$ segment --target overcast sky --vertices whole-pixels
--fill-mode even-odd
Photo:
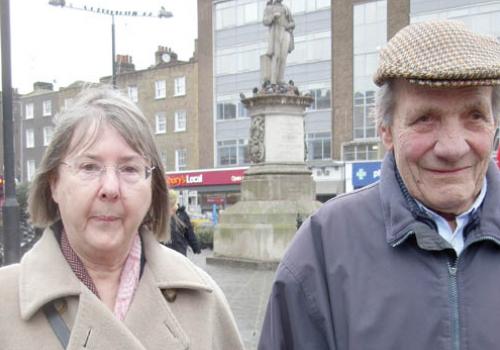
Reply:
[[[10,0],[11,14],[11,34],[12,84],[21,93],[31,92],[34,81],[44,81],[54,83],[56,89],[66,86],[77,80],[96,81],[103,76],[111,75],[111,16],[76,10],[69,8],[71,3],[75,7],[92,6],[112,10],[125,11],[152,12],[156,16],[161,6],[173,13],[173,17],[169,19],[129,17],[115,17],[116,54],[127,54],[132,56],[136,69],[145,69],[154,63],[154,53],[159,45],[171,47],[179,55],[179,59],[186,60],[192,56],[194,49],[194,41],[197,36],[197,19],[196,0],[66,0],[66,8],[55,7],[48,4],[49,0]]]

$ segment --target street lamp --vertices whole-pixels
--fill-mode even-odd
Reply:
[[[116,85],[116,75],[115,52],[115,16],[140,17],[148,17],[155,18],[153,17],[164,18],[169,18],[174,16],[171,11],[167,11],[162,5],[156,16],[152,12],[136,11],[121,11],[111,10],[103,8],[91,6],[85,6],[81,7],[70,4],[70,6],[66,6],[65,0],[49,0],[49,5],[69,8],[71,9],[78,10],[95,13],[103,15],[107,15],[111,16],[112,22],[111,26],[112,42],[112,86],[115,87]]]
[[[10,31],[10,5],[9,0],[2,0],[0,7],[1,55],[2,69],[2,86],[3,128],[4,176],[5,182],[4,186],[5,202],[2,208],[3,214],[3,250],[3,264],[9,264],[19,262],[20,256],[19,205],[16,198],[15,179],[14,144],[13,133],[13,94],[11,74],[11,54]]]

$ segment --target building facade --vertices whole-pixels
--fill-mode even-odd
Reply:
[[[58,92],[53,90],[53,86],[51,83],[35,82],[33,92],[20,96],[20,106],[21,112],[18,121],[18,125],[19,135],[17,135],[17,141],[19,145],[20,152],[17,156],[19,164],[21,165],[21,172],[18,176],[21,182],[30,182],[34,177],[46,148],[51,141],[54,129],[53,117],[59,109],[59,99]]]
[[[176,54],[166,47],[159,47],[155,54],[155,62],[150,68],[135,71],[131,56],[117,55],[117,72],[116,85],[135,102],[148,119],[160,150],[162,161],[168,171],[182,171],[198,169],[203,165],[203,151],[201,146],[204,142],[199,135],[203,128],[198,117],[198,67],[195,57],[188,61],[179,61]],[[55,92],[51,83],[35,82],[33,92],[20,96],[18,106],[20,111],[15,123],[16,129],[16,156],[20,170],[17,176],[20,182],[31,182],[54,132],[54,116],[73,102],[82,89],[100,84],[78,81]],[[110,77],[103,77],[100,82],[106,84],[110,82]]]
[[[307,162],[313,171],[320,200],[365,183],[356,178],[357,173],[364,178],[365,169],[358,170],[358,163],[369,162],[370,169],[383,158],[384,150],[380,142],[373,112],[377,88],[371,80],[378,63],[378,51],[398,30],[412,22],[436,19],[453,19],[462,21],[475,31],[500,37],[500,1],[476,0],[349,0],[343,1],[321,0],[283,0],[291,10],[295,21],[295,49],[287,59],[286,80],[292,79],[302,92],[310,92],[315,99],[314,105],[306,112],[305,123],[307,151]],[[200,67],[213,75],[211,97],[206,92],[210,84],[204,86],[205,96],[200,96],[200,103],[211,104],[213,109],[214,167],[243,166],[248,165],[247,149],[249,120],[240,102],[240,93],[248,95],[253,87],[259,84],[259,58],[266,48],[266,29],[262,23],[263,11],[267,1],[261,0],[198,0],[199,41],[205,43],[200,54]]]
[[[195,55],[190,61],[179,61],[175,52],[161,45],[155,53],[155,64],[145,70],[134,70],[131,57],[119,55],[116,82],[117,87],[125,92],[135,102],[150,121],[160,153],[163,164],[167,171],[183,171],[197,169],[203,166],[203,153],[200,133],[204,134],[204,125],[198,115],[198,66]],[[105,77],[100,82],[107,82],[110,77]],[[120,66],[126,66],[125,71],[121,70]]]

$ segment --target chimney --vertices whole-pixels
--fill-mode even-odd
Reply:
[[[117,74],[131,72],[135,71],[135,66],[132,62],[132,57],[128,55],[117,55],[116,58],[116,68]]]
[[[53,85],[52,83],[44,82],[35,82],[33,85],[33,90],[36,91],[42,91],[40,90],[49,91],[53,91]]]
[[[165,64],[177,61],[177,54],[170,49],[170,48],[163,46],[158,46],[158,48],[156,52],[155,53],[155,65],[164,64]]]

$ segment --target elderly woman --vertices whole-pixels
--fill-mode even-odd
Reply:
[[[33,224],[46,228],[39,242],[23,258],[21,263],[0,269],[0,349],[196,349],[241,349],[242,345],[234,320],[222,292],[210,277],[183,257],[158,243],[157,239],[164,240],[168,221],[168,200],[163,168],[147,120],[135,105],[115,91],[108,89],[92,89],[84,92],[76,103],[58,116],[58,126],[38,170],[29,194],[29,210]]]

